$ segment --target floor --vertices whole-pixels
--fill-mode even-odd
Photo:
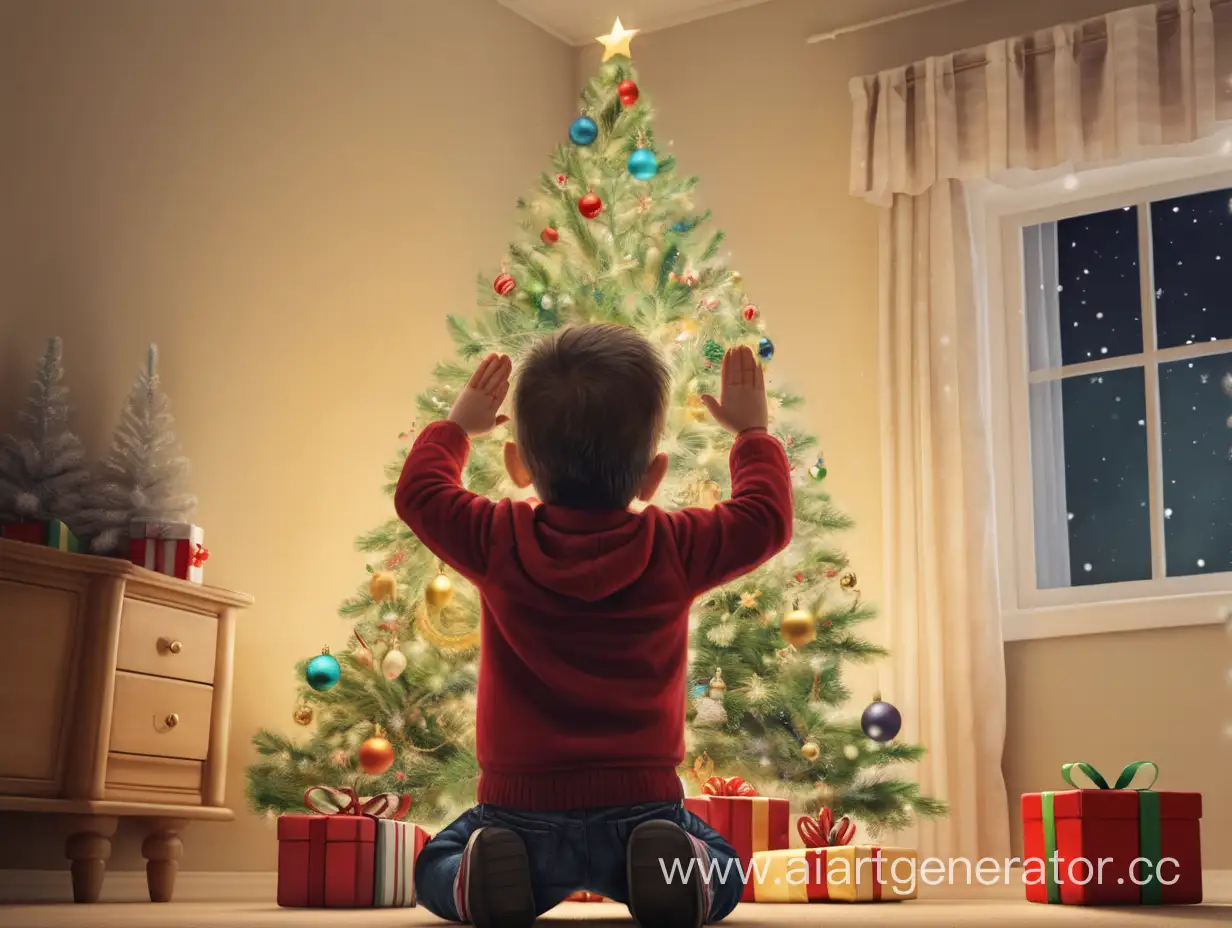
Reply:
[[[936,928],[971,925],[1020,926],[1078,926],[1096,928],[1139,924],[1144,927],[1232,924],[1232,903],[1168,909],[1103,909],[1034,905],[1019,900],[999,899],[984,901],[940,901],[922,900],[880,905],[742,905],[722,925],[736,928],[777,925],[823,925],[834,928],[852,925],[925,926]],[[90,906],[56,905],[0,906],[0,923],[6,928],[267,928],[292,928],[296,926],[349,926],[414,928],[444,924],[422,909],[382,910],[291,910],[261,903],[173,903],[169,905],[103,903]],[[584,921],[588,928],[633,928],[623,906],[573,903],[562,906],[538,921],[545,928]]]

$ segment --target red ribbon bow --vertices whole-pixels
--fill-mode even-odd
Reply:
[[[717,776],[713,776],[706,781],[703,787],[704,794],[722,797],[754,797],[758,796],[756,789],[740,777],[725,778]]]
[[[209,556],[209,551],[203,546],[197,543],[190,554],[190,565],[195,568],[201,568]]]
[[[401,820],[406,814],[412,803],[411,795],[398,795],[391,793],[382,793],[368,799],[361,801],[353,789],[345,787],[334,787],[319,785],[308,788],[304,795],[304,803],[313,812],[324,815],[365,815],[376,818]],[[325,795],[320,805],[313,798],[317,792]]]
[[[821,848],[848,845],[855,835],[855,826],[845,815],[835,824],[833,817],[833,811],[824,807],[816,817],[802,817],[798,822],[797,827],[800,837],[809,848]]]

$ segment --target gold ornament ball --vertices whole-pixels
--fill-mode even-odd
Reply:
[[[371,775],[379,775],[390,769],[395,759],[395,751],[393,746],[384,736],[382,731],[378,728],[375,735],[362,743],[359,749],[358,758],[360,768],[365,772]]]
[[[731,282],[739,284],[742,280],[742,274],[738,271],[731,271]]]
[[[313,722],[314,716],[314,711],[311,706],[304,704],[297,707],[293,716],[295,722],[303,727],[309,725]]]
[[[820,747],[815,743],[810,741],[804,744],[801,748],[802,757],[811,762],[817,760],[820,756]]]
[[[840,585],[845,589],[854,589],[858,583],[856,573],[847,570],[840,578]]]
[[[703,506],[713,507],[722,501],[722,490],[719,484],[714,481],[706,481],[701,487],[700,495]]]
[[[442,608],[451,601],[453,594],[453,585],[449,578],[442,572],[437,575],[428,585],[425,590],[424,597],[427,604],[434,608]]]
[[[832,807],[838,797],[837,791],[828,784],[823,781],[818,781],[816,792],[817,799],[823,807]]]
[[[396,580],[393,574],[382,571],[376,571],[372,576],[370,583],[370,593],[374,601],[379,603],[396,599],[397,593],[397,587]]]
[[[686,410],[689,417],[695,421],[700,422],[705,421],[707,413],[706,407],[701,400],[700,396],[694,394],[689,396],[686,402]]]
[[[783,619],[780,629],[781,636],[787,643],[796,647],[801,647],[815,640],[816,635],[815,622],[813,615],[806,610],[797,607]]]

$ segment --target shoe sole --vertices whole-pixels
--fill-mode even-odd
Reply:
[[[697,872],[698,863],[689,870],[686,882],[666,881],[663,866],[668,874],[679,874],[672,867],[677,861],[682,870],[689,867],[689,861],[696,859],[691,841],[682,829],[668,821],[650,821],[639,825],[632,834],[627,849],[627,865],[630,909],[639,928],[699,928],[703,923],[703,906],[702,875]]]
[[[528,854],[523,841],[512,831],[499,828],[483,828],[473,836],[469,854],[465,891],[470,922],[476,928],[531,928],[536,918]],[[472,894],[472,885],[479,891]]]

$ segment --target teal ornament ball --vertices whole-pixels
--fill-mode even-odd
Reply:
[[[593,143],[597,137],[598,127],[594,120],[587,116],[583,115],[574,120],[570,127],[569,134],[572,143],[579,146],[587,146]]]
[[[341,668],[338,661],[327,651],[309,661],[306,670],[306,679],[310,687],[317,691],[327,691],[339,682],[341,674]]]
[[[768,362],[773,359],[775,351],[775,347],[772,341],[767,337],[763,337],[759,340],[758,349],[758,355],[763,361]]]
[[[638,148],[631,153],[627,163],[628,172],[637,180],[647,181],[655,177],[658,170],[658,163],[655,154],[647,148]]]

